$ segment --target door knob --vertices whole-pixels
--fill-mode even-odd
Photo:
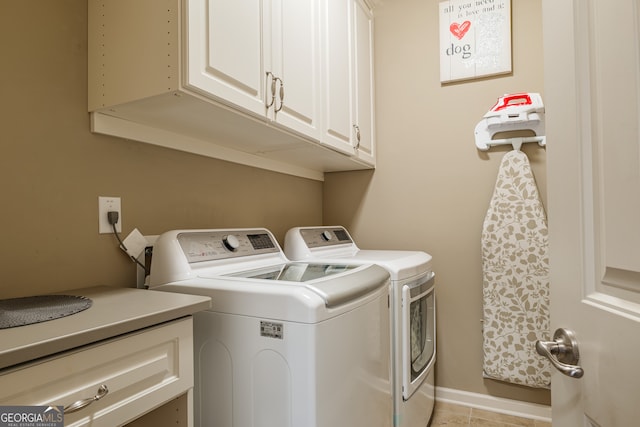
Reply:
[[[585,371],[578,365],[579,359],[578,343],[572,330],[560,328],[555,331],[552,341],[536,341],[536,350],[538,354],[549,359],[553,366],[562,373],[573,378],[581,378]]]

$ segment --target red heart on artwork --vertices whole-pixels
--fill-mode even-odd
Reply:
[[[451,23],[450,28],[450,32],[456,37],[460,40],[463,38],[468,31],[471,25],[471,21],[465,21],[461,24],[459,24],[455,22]]]

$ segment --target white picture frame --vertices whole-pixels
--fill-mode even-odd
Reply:
[[[503,74],[512,73],[511,46],[511,0],[447,0],[439,3],[440,65],[440,77],[441,83],[445,83]]]

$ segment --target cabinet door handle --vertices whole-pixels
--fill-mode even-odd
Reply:
[[[267,110],[269,108],[274,104],[276,95],[276,80],[279,80],[269,71],[267,71],[266,74],[267,81],[267,85],[269,85],[269,81],[270,81],[271,91],[271,100],[269,101],[265,101],[266,106]]]
[[[283,80],[278,77],[277,77],[273,80],[276,81],[276,80],[280,82],[279,93],[280,102],[280,106],[278,107],[274,110],[276,113],[280,111],[283,107],[284,97],[285,93],[284,92],[284,85]]]
[[[64,414],[72,413],[80,410],[88,406],[94,402],[99,400],[108,394],[109,391],[106,385],[103,384],[99,387],[96,395],[92,397],[79,400],[65,407],[64,408]]]
[[[358,149],[360,145],[361,137],[360,129],[358,125],[354,124],[353,126],[356,133],[356,144],[355,148]]]

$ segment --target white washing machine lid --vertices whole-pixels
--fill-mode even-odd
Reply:
[[[418,251],[390,250],[365,250],[359,249],[345,228],[340,226],[329,226],[325,227],[298,227],[290,229],[286,234],[284,249],[285,255],[292,260],[299,260],[335,263],[340,262],[362,264],[376,264],[386,269],[390,274],[391,280],[395,281],[408,279],[432,271],[432,256],[426,252]]]
[[[317,323],[350,311],[388,293],[389,285],[389,273],[380,266],[370,265],[351,266],[348,270],[307,281],[270,280],[266,277],[260,277],[254,269],[248,274],[255,277],[241,277],[244,273],[240,272],[236,275],[201,277],[155,286],[154,290],[206,296],[212,297],[211,311],[232,314],[305,323]]]
[[[273,265],[256,269],[228,274],[226,276],[275,281],[302,282],[309,282],[353,270],[358,265],[341,263],[326,263],[293,262],[289,263]],[[202,278],[207,275],[201,274]]]
[[[389,275],[385,270],[372,264],[362,265],[339,263],[326,263],[292,262],[291,263],[281,264],[228,274],[221,277],[210,277],[219,280],[232,280],[241,283],[250,281],[261,285],[262,289],[275,286],[285,286],[284,292],[296,292],[302,287],[315,293],[322,299],[327,308],[334,308],[367,295],[386,285]],[[201,277],[207,277],[207,273],[202,273]]]

